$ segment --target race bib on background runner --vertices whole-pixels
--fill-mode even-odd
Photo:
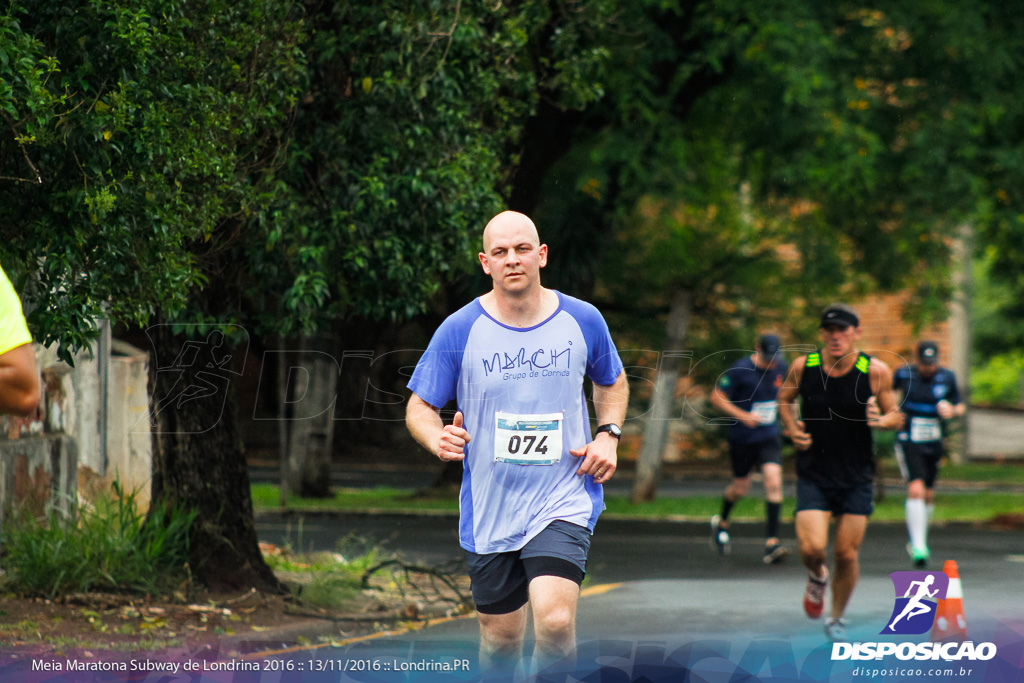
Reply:
[[[751,411],[763,424],[770,424],[775,422],[777,413],[777,403],[774,401],[768,401],[764,402],[755,402],[752,404]]]
[[[494,461],[522,465],[549,465],[559,462],[562,454],[562,422],[564,417],[562,413],[517,415],[497,411],[494,444]]]
[[[939,418],[934,418],[912,417],[910,427],[910,440],[915,443],[940,441],[942,437],[941,430],[941,422]]]

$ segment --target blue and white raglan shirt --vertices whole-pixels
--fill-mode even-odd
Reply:
[[[582,461],[568,452],[592,441],[587,405],[583,390],[584,375],[600,386],[612,385],[624,369],[604,319],[594,306],[556,291],[560,303],[556,313],[532,328],[514,328],[499,323],[486,312],[478,298],[446,319],[436,331],[407,387],[425,402],[439,409],[455,398],[471,440],[466,446],[460,500],[460,545],[468,551],[483,554],[518,550],[554,520],[565,520],[591,530],[604,507],[602,487],[589,476],[575,474]]]

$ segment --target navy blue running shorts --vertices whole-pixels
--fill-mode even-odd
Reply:
[[[928,489],[934,488],[939,469],[939,463],[944,453],[943,442],[924,444],[919,444],[907,441],[896,441],[895,448],[896,457],[904,480],[908,482],[920,479]]]
[[[873,511],[873,499],[874,489],[872,481],[843,488],[826,488],[804,478],[799,478],[797,482],[797,496],[796,513],[805,510],[814,510],[829,511],[835,516],[846,514],[870,516]]]
[[[473,597],[478,612],[485,614],[507,614],[517,610],[527,603],[529,582],[538,576],[557,576],[571,580],[579,585],[583,582],[590,545],[590,532],[584,527],[557,519],[550,524],[520,550],[488,554],[466,553]]]
[[[730,458],[734,477],[741,478],[748,476],[754,467],[770,463],[780,465],[782,461],[781,444],[781,438],[776,436],[765,440],[749,443],[729,442]]]

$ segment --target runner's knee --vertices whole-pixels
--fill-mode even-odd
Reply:
[[[912,499],[920,499],[925,498],[926,490],[923,480],[919,479],[916,479],[909,482],[907,496]]]
[[[729,488],[727,497],[734,502],[747,494],[750,488],[750,480],[748,477],[734,479]]]
[[[845,548],[837,547],[835,551],[835,560],[837,567],[845,566],[848,567],[856,567],[859,563],[859,548]]]
[[[575,631],[575,616],[574,611],[570,606],[562,605],[548,607],[542,611],[535,609],[534,620],[534,626],[538,639],[560,641],[572,636]]]
[[[798,551],[806,566],[819,566],[827,563],[827,555],[825,547],[806,538],[800,538],[798,541]]]
[[[480,615],[480,624],[481,644],[488,653],[499,657],[515,655],[521,648],[524,638],[525,630],[520,622],[505,615],[501,618],[492,618],[485,615]]]

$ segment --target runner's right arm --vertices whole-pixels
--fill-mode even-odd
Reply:
[[[796,450],[807,450],[811,445],[811,435],[805,431],[803,422],[797,419],[797,406],[796,402],[799,396],[799,387],[807,356],[801,356],[794,361],[787,376],[786,381],[780,389],[777,397],[779,416],[783,426],[784,434],[791,438]]]
[[[407,405],[406,425],[415,440],[434,455],[443,461],[461,461],[464,457],[464,447],[471,439],[470,435],[463,427],[463,415],[461,411],[456,413],[453,424],[445,425],[441,419],[439,409],[429,404],[413,392]]]
[[[745,427],[752,428],[765,424],[752,412],[743,410],[733,403],[717,385],[712,391],[710,399],[711,404],[721,412],[740,421]]]

